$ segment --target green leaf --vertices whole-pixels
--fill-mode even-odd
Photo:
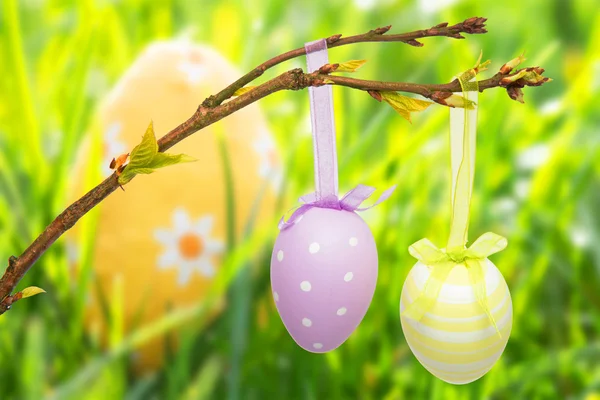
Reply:
[[[239,89],[234,92],[233,96],[240,96],[250,91],[256,87],[257,86],[246,86],[248,87],[243,87]]]
[[[46,293],[46,291],[38,287],[34,286],[31,286],[26,288],[21,291],[22,297],[20,298],[25,298],[34,296],[41,293]]]
[[[491,62],[491,60],[486,60],[485,62],[481,62],[482,58],[482,50],[478,59],[475,66],[473,68],[474,73],[477,74],[480,72],[488,69],[487,67]]]
[[[125,170],[119,177],[119,183],[122,184],[129,182],[135,175],[140,174],[149,174],[154,173],[155,169],[147,167],[142,167],[132,170],[128,170],[130,171]],[[127,178],[124,177],[127,175]]]
[[[461,95],[453,94],[453,95],[446,99],[445,100],[446,104],[451,107],[464,108],[469,109],[473,109],[476,104],[474,101],[467,99],[463,96]]]
[[[500,73],[504,74],[508,74],[509,73],[526,59],[523,54],[522,54],[503,65],[500,69]]]
[[[340,63],[338,68],[334,71],[332,72],[354,72],[367,62],[367,60],[352,60],[344,63]]]
[[[130,155],[130,159],[129,166],[132,168],[139,166],[147,165],[158,152],[158,145],[155,136],[153,128],[153,122],[151,122],[148,127],[142,139],[142,142],[133,149]]]
[[[148,166],[150,168],[156,169],[160,168],[181,163],[190,162],[197,161],[193,158],[184,154],[180,154],[176,155],[165,153],[157,153]]]
[[[417,112],[425,110],[428,107],[434,103],[427,101],[413,98],[402,95],[396,92],[380,92],[383,100],[393,107],[395,111],[399,113],[402,117],[411,122],[411,112]]]
[[[521,78],[525,77],[528,73],[527,69],[522,69],[517,73],[511,76],[506,77],[501,80],[501,83],[506,85],[512,83]]]
[[[142,142],[133,149],[131,153],[129,162],[118,178],[119,184],[123,185],[129,182],[136,174],[148,174],[152,173],[157,169],[172,165],[188,162],[196,161],[195,159],[184,154],[175,155],[166,153],[158,152],[158,145],[153,128],[153,124],[151,121],[142,139]]]

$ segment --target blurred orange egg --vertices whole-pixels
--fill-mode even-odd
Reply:
[[[239,236],[247,223],[254,205],[260,199],[259,215],[271,217],[281,176],[281,171],[274,141],[258,106],[252,105],[193,135],[171,149],[170,153],[184,153],[196,158],[197,162],[182,164],[159,170],[149,176],[141,175],[106,199],[100,206],[93,253],[94,285],[110,302],[116,286],[125,291],[122,295],[122,321],[124,333],[157,320],[178,307],[194,305],[203,300],[218,270],[226,247],[227,227],[226,191],[224,162],[220,151],[219,134],[225,142],[232,173],[237,235]],[[102,103],[99,119],[104,138],[103,160],[100,167],[104,177],[113,172],[109,168],[112,158],[131,151],[139,142],[151,119],[158,138],[191,116],[203,100],[242,76],[224,57],[209,47],[178,41],[152,43],[137,59]],[[136,370],[146,371],[160,367],[164,358],[164,338],[160,338],[140,349],[135,358]],[[99,293],[95,289],[89,303],[88,325],[106,339],[108,328],[98,299]],[[74,191],[74,196],[81,196],[81,190]],[[70,236],[76,246],[75,233]]]

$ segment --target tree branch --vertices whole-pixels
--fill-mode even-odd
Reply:
[[[485,22],[488,18],[472,17],[460,23],[450,26],[446,21],[428,29],[414,31],[409,33],[385,35],[391,28],[391,25],[384,27],[375,29],[363,34],[351,36],[343,38],[341,34],[334,35],[327,38],[328,48],[332,48],[350,44],[369,42],[400,42],[419,47],[424,45],[415,39],[428,37],[441,36],[460,39],[465,39],[460,33],[477,34],[482,34],[487,32],[484,27]],[[201,105],[208,108],[217,106],[227,99],[234,95],[235,91],[245,86],[259,77],[268,69],[289,60],[306,54],[304,47],[281,54],[258,66],[248,73],[220,92],[213,96],[208,97]]]
[[[348,77],[331,75],[325,78],[332,84],[361,90],[372,91],[398,91],[418,94],[424,97],[437,101],[439,96],[444,96],[440,93],[446,93],[461,92],[460,82],[456,79],[449,83],[443,84],[420,84],[401,82],[389,82],[362,80]],[[479,92],[483,92],[485,90],[498,87],[503,87],[508,90],[514,87],[519,88],[526,86],[538,86],[551,80],[548,78],[543,78],[540,82],[539,80],[517,79],[513,82],[510,77],[515,77],[522,72],[532,72],[540,76],[545,71],[538,67],[530,67],[516,70],[511,73],[505,74],[499,72],[490,78],[478,81]],[[448,104],[440,103],[444,105]]]
[[[445,105],[444,99],[448,98],[453,92],[461,92],[461,87],[457,80],[444,84],[418,84],[412,83],[371,81],[331,75],[335,68],[324,68],[312,73],[304,73],[300,68],[290,70],[228,101],[236,91],[262,75],[264,71],[284,61],[303,55],[305,51],[301,48],[280,55],[262,64],[217,94],[207,98],[190,118],[169,132],[158,141],[159,151],[165,151],[194,133],[263,98],[278,91],[287,90],[298,90],[313,86],[331,84],[366,91],[400,91],[418,94]],[[0,315],[7,311],[15,301],[20,299],[19,293],[11,295],[21,279],[45,251],[83,216],[119,187],[117,175],[114,173],[71,205],[52,221],[49,225],[19,257],[11,257],[6,270],[0,281]],[[443,23],[429,29],[394,35],[383,35],[389,30],[390,26],[373,30],[364,34],[342,38],[339,34],[327,39],[330,48],[348,44],[364,42],[401,42],[416,46],[423,46],[415,39],[433,36],[444,36],[454,38],[464,38],[459,33],[485,33],[484,24],[486,19],[474,17],[452,26]],[[510,72],[513,67],[507,68],[505,64],[499,73],[488,79],[479,81],[480,91],[496,87],[504,87],[511,93],[525,86],[537,86],[547,81],[548,77],[532,81],[521,71],[543,73],[541,68],[530,68]]]

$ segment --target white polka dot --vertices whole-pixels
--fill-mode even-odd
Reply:
[[[283,260],[284,256],[284,254],[282,250],[279,250],[277,254],[277,259],[280,263]]]
[[[314,242],[315,243],[310,244],[309,248],[309,252],[312,254],[313,254],[317,253],[320,249],[320,245],[318,243]]]
[[[351,237],[349,240],[350,247],[351,246],[357,246],[358,242],[358,239],[355,237]]]
[[[279,296],[277,292],[273,292],[273,296],[275,301],[278,302],[279,300]]]
[[[337,315],[339,316],[343,316],[345,313],[346,315],[347,309],[344,307],[342,307],[337,310]]]
[[[310,282],[306,281],[302,281],[300,285],[302,291],[308,292],[310,291],[312,287]]]
[[[322,349],[323,345],[322,343],[314,343],[313,346],[316,349]]]
[[[303,318],[302,323],[305,327],[310,327],[312,326],[312,322],[311,320],[307,318]]]
[[[347,272],[349,273],[346,273],[344,277],[344,281],[348,282],[352,280],[353,278],[353,273],[351,272]]]

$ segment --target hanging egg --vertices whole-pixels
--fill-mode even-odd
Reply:
[[[401,321],[403,332],[411,350],[420,363],[431,373],[438,378],[452,384],[465,384],[477,380],[489,371],[500,357],[508,341],[512,325],[512,304],[509,289],[501,273],[493,263],[486,258],[487,267],[485,275],[486,293],[490,311],[496,322],[500,335],[476,298],[466,267],[462,264],[454,267],[442,287],[436,302],[420,321],[401,315]],[[416,299],[423,289],[430,274],[430,268],[418,261],[408,274],[402,290],[400,305],[400,313]]]
[[[378,271],[378,261],[376,244],[368,226],[357,213],[341,210],[314,207],[305,213],[294,225],[280,232],[275,244],[271,260],[271,282],[274,300],[280,316],[287,330],[298,345],[309,352],[324,353],[335,349],[345,341],[359,324],[366,313],[374,294]]]
[[[156,322],[171,312],[203,302],[220,267],[226,246],[227,228],[227,203],[226,180],[219,141],[223,140],[233,176],[233,192],[236,218],[235,235],[239,237],[258,204],[258,215],[254,217],[254,228],[263,219],[270,220],[281,175],[274,141],[258,106],[251,105],[187,138],[176,146],[171,152],[188,154],[200,161],[162,169],[149,176],[141,175],[103,201],[100,206],[91,260],[94,270],[93,294],[89,301],[87,327],[108,341],[125,336],[139,328]],[[139,143],[149,123],[153,121],[157,137],[162,136],[191,116],[203,99],[227,86],[242,75],[224,57],[210,47],[179,41],[153,43],[140,55],[103,102],[99,116],[99,123],[103,136],[103,158],[99,165],[92,165],[100,175],[94,184],[113,172],[109,168],[111,159],[129,151]],[[174,335],[154,339],[134,353],[135,369],[142,372],[158,368],[162,365],[166,338],[173,346]],[[103,311],[102,298],[107,299],[109,307],[119,309],[111,318],[118,320],[109,323]],[[85,166],[90,149],[89,144],[76,171],[90,170]],[[76,233],[71,236],[74,247],[80,246]],[[85,188],[73,189],[73,195],[79,197]],[[122,332],[111,331],[121,326]],[[73,181],[82,182],[81,176]]]

